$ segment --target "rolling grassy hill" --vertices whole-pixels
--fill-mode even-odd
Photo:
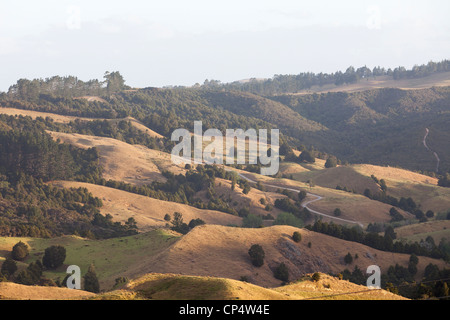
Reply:
[[[380,186],[370,177],[373,175],[380,180],[385,180],[388,190],[388,194],[399,199],[402,197],[406,198],[411,197],[419,204],[424,211],[431,210],[436,213],[445,212],[450,208],[450,189],[438,186],[436,178],[399,168],[364,164],[358,164],[318,170],[308,170],[303,166],[293,163],[286,163],[281,166],[280,172],[288,176],[292,176],[294,180],[306,183],[309,180],[313,180],[315,185],[329,189],[334,189],[338,186],[345,187],[349,190],[362,194],[365,189],[370,189],[373,194],[381,192]],[[320,194],[320,191],[315,192]],[[349,199],[352,197],[348,195]]]
[[[129,121],[133,126],[152,137],[160,138],[164,137],[156,132],[146,127],[140,122],[132,117],[128,117],[121,119],[108,119],[81,117],[73,116],[44,112],[12,108],[0,108],[0,114],[12,115],[16,116],[28,116],[34,119],[38,117],[44,118],[49,117],[53,119],[53,121],[60,123],[67,123],[72,122],[78,120],[82,121],[105,120],[109,122],[115,123],[119,121],[124,120]]]
[[[27,286],[14,283],[10,282],[0,282],[0,300],[82,300],[95,297],[95,294],[86,291],[78,290],[74,290],[66,288],[53,287],[33,286]]]
[[[450,235],[449,228],[450,230],[450,221],[446,220],[436,220],[432,221],[429,221],[422,224],[416,224],[403,226],[396,229],[397,237],[401,239],[405,239],[408,241],[415,241],[419,242],[426,239],[427,237],[431,236],[435,243],[439,243],[444,238],[448,240]]]
[[[54,271],[46,271],[45,276],[53,279],[65,277],[65,265],[76,264],[86,271],[91,262],[95,264],[102,288],[108,291],[112,288],[117,277],[140,278],[131,282],[127,288],[97,297],[102,299],[131,298],[175,299],[212,297],[219,299],[272,299],[325,297],[334,293],[344,293],[358,288],[324,275],[321,283],[312,283],[304,276],[313,272],[336,273],[358,266],[362,270],[373,264],[379,265],[383,271],[395,263],[407,267],[409,255],[379,251],[360,244],[289,226],[279,226],[251,229],[228,226],[241,226],[243,218],[213,210],[201,210],[185,204],[163,201],[102,186],[72,181],[51,181],[53,185],[61,187],[85,187],[104,202],[100,211],[103,215],[110,214],[115,222],[123,222],[131,217],[136,220],[141,233],[134,236],[102,240],[90,240],[73,236],[67,236],[50,239],[30,238],[0,238],[0,260],[4,260],[15,243],[22,240],[31,247],[30,257],[23,263],[18,263],[21,269],[34,260],[42,257],[44,249],[53,244],[63,244],[69,252],[64,267]],[[259,215],[268,214],[260,200],[264,199],[270,204],[285,196],[275,192],[277,188],[291,188],[307,191],[322,198],[310,204],[309,208],[332,216],[335,208],[342,209],[342,218],[364,224],[390,222],[389,206],[357,194],[336,190],[337,184],[362,193],[367,187],[376,193],[380,189],[370,175],[386,180],[389,195],[412,197],[425,209],[444,213],[450,206],[450,189],[437,187],[437,179],[402,169],[363,164],[326,169],[322,159],[313,164],[282,163],[280,173],[293,179],[267,177],[234,169],[241,174],[274,187],[267,187],[263,190],[252,189],[246,195],[238,185],[232,192],[230,181],[217,178],[213,190],[219,197],[230,200],[236,209],[248,207],[252,213]],[[294,107],[246,93],[201,92],[198,96],[188,92],[179,94],[174,100],[188,98],[187,105],[194,105],[199,97],[205,103],[203,111],[210,105],[225,112],[231,119],[252,118],[251,123],[265,124],[271,119],[291,133],[301,133],[305,137],[315,134],[322,138],[353,124],[360,125],[374,121],[384,121],[394,111],[379,107],[393,94],[399,94],[399,101],[410,100],[418,104],[439,101],[445,91],[427,91],[426,96],[389,92],[384,96],[374,92],[351,97],[331,111],[338,113],[345,107],[338,121],[308,120],[327,108],[298,113],[304,106],[299,104]],[[142,146],[129,144],[115,139],[70,133],[50,132],[54,139],[85,149],[96,146],[99,154],[104,178],[127,182],[133,185],[144,185],[156,181],[165,181],[162,171],[168,170],[176,174],[185,174],[187,170],[172,163],[169,154]],[[428,223],[398,228],[400,237],[411,240],[430,235],[436,237],[435,241],[448,236],[447,222],[432,221]],[[183,236],[163,228],[166,224],[164,215],[181,212],[186,222],[199,218],[208,224],[193,229]],[[260,269],[251,265],[248,254],[249,247],[256,243],[261,244],[266,252],[265,264]],[[273,270],[282,262],[287,265],[292,280],[305,279],[279,289],[280,281],[274,278]],[[432,263],[441,267],[449,267],[444,261],[419,256],[417,280],[421,277],[426,265]],[[2,287],[14,297],[28,288],[8,285]],[[152,101],[163,101],[166,96],[173,94],[163,91],[152,91]],[[136,103],[142,92],[124,93],[125,101]],[[417,147],[422,147],[423,132],[412,127]],[[350,265],[344,264],[344,257],[348,252],[359,257]],[[397,297],[384,293],[380,296],[362,295],[362,299],[380,298],[393,299]],[[302,240],[299,244],[291,241],[294,230],[302,233]],[[67,116],[45,114],[62,122],[71,121]],[[439,142],[431,134],[429,143],[434,149]],[[418,149],[421,156],[412,160],[417,161],[430,155]],[[185,288],[196,285],[199,291],[187,292]],[[282,212],[274,208],[270,213],[275,217]],[[26,111],[33,118],[44,114]],[[251,284],[239,282],[242,277],[247,278]],[[198,196],[207,200],[206,190]],[[401,210],[402,215],[408,219],[413,218]],[[23,112],[8,108],[9,113]],[[236,105],[244,100],[242,110]],[[334,221],[331,217],[323,221]],[[307,202],[314,196],[308,195]]]
[[[66,265],[54,271],[46,271],[45,276],[49,278],[62,278],[65,274],[65,266],[72,264],[79,265],[83,274],[91,263],[95,263],[98,276],[103,290],[108,290],[114,287],[114,279],[120,276],[132,279],[144,276],[141,280],[133,280],[129,285],[131,289],[147,288],[147,298],[190,298],[189,294],[198,294],[197,298],[231,298],[239,293],[242,298],[282,298],[275,293],[268,294],[266,289],[255,290],[254,286],[243,284],[236,286],[238,280],[244,276],[254,285],[272,288],[276,292],[289,293],[293,299],[317,296],[354,290],[354,285],[336,285],[336,281],[326,277],[320,285],[302,281],[292,287],[276,288],[282,283],[273,276],[273,269],[282,262],[288,266],[291,281],[304,280],[306,275],[312,272],[335,273],[357,266],[364,270],[370,265],[375,264],[380,266],[383,271],[392,264],[408,265],[409,255],[384,252],[361,245],[305,230],[282,226],[259,229],[247,229],[207,225],[197,227],[187,235],[180,237],[170,232],[159,230],[129,237],[105,240],[90,240],[74,237],[67,237],[51,239],[17,238],[0,238],[0,251],[7,252],[17,241],[23,241],[31,247],[30,256],[24,263],[30,262],[42,255],[45,248],[53,244],[63,245],[67,250]],[[252,266],[247,252],[250,246],[256,242],[264,248],[266,254],[265,263],[260,269]],[[419,271],[431,262],[443,267],[443,262],[434,259],[419,257]],[[360,256],[352,265],[345,265],[343,258],[349,252]],[[230,279],[225,285],[222,279],[209,282],[204,279],[197,280],[187,276],[216,277]],[[302,233],[302,241],[298,244],[292,241],[291,236],[295,230]],[[246,286],[250,288],[228,295],[224,294],[230,289]],[[195,283],[199,291],[183,291],[179,286],[186,287]],[[178,274],[185,278],[177,278],[175,282],[167,280],[172,277],[166,273]],[[157,277],[144,277],[149,273],[165,273]],[[331,284],[330,288],[321,287],[327,283]],[[311,248],[306,244],[311,242]],[[305,294],[300,291],[310,291]],[[165,279],[161,284],[160,279]]]
[[[223,277],[238,280],[243,276],[247,277],[251,283],[268,287],[277,287],[281,282],[273,277],[273,271],[282,261],[286,264],[290,273],[290,279],[297,279],[308,273],[314,272],[333,273],[337,274],[347,268],[353,269],[357,264],[363,271],[370,265],[375,264],[380,266],[382,270],[386,270],[391,265],[397,264],[407,266],[409,258],[408,254],[398,254],[376,250],[360,244],[342,240],[306,230],[287,226],[276,226],[259,229],[251,229],[227,227],[212,225],[198,226],[163,252],[155,256],[150,270],[143,269],[142,273],[148,272],[186,274],[191,275]],[[248,251],[252,244],[260,244],[264,249],[266,256],[264,265],[260,268],[256,268],[251,264]],[[442,267],[446,265],[443,261],[421,257],[419,263],[418,269],[423,270],[428,263],[433,262]],[[345,265],[343,258],[348,252],[360,256],[351,266]],[[302,241],[297,244],[291,238],[294,231],[299,231],[302,235]],[[307,246],[311,241],[311,249]]]
[[[166,214],[173,216],[174,212],[180,212],[187,224],[191,219],[201,219],[209,224],[228,225],[236,225],[240,226],[243,218],[226,213],[212,210],[200,209],[184,204],[160,200],[108,187],[79,182],[63,181],[52,182],[55,185],[68,188],[75,187],[85,187],[92,193],[103,201],[103,207],[99,209],[104,215],[109,214],[113,216],[114,221],[125,222],[131,217],[135,219],[139,230],[143,232],[163,227],[169,222],[163,219]]]
[[[367,287],[356,285],[321,273],[321,280],[316,282],[312,281],[310,275],[308,275],[296,282],[278,288],[265,288],[245,282],[223,278],[178,275],[172,274],[148,274],[131,281],[121,290],[99,295],[90,299],[118,300],[139,299],[170,300],[296,300],[316,298],[335,300],[403,300],[406,299],[383,290],[367,291]],[[348,293],[363,291],[357,294]]]
[[[138,145],[131,145],[115,139],[102,137],[54,132],[49,132],[54,139],[84,149],[96,147],[100,156],[100,163],[103,169],[103,177],[107,180],[116,180],[138,185],[149,184],[153,181],[166,181],[162,175],[160,171],[171,169],[181,171],[179,167],[175,166],[170,160],[170,155]]]
[[[11,300],[295,300],[312,299],[335,300],[405,300],[407,299],[384,290],[369,290],[365,287],[322,274],[319,281],[311,281],[311,275],[306,276],[298,281],[285,286],[271,289],[254,285],[246,282],[223,278],[178,275],[174,274],[160,274],[152,273],[139,277],[128,282],[122,289],[118,289],[105,293],[95,294],[79,290],[73,290],[62,288],[49,287],[27,286],[11,283],[0,283],[0,298]]]

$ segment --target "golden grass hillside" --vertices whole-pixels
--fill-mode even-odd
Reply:
[[[88,189],[94,196],[98,197],[102,200],[103,205],[100,209],[101,213],[105,215],[108,214],[112,215],[114,221],[125,222],[128,218],[132,217],[136,220],[139,231],[143,232],[166,226],[167,221],[164,220],[164,216],[168,214],[173,217],[174,212],[178,212],[182,214],[185,222],[189,223],[190,220],[199,218],[209,224],[230,225],[242,226],[242,218],[227,213],[211,210],[205,210],[179,203],[164,201],[112,188],[91,184],[78,182],[64,181],[53,182],[54,185],[67,188],[75,187],[73,188],[83,187]]]
[[[407,267],[409,255],[379,251],[357,243],[342,240],[303,229],[286,226],[276,226],[259,229],[249,229],[208,225],[197,227],[167,249],[152,258],[152,262],[142,268],[138,273],[144,274],[149,272],[221,277],[238,280],[242,277],[248,278],[251,283],[266,287],[275,287],[280,285],[280,281],[273,277],[273,271],[281,262],[285,263],[290,271],[290,279],[295,280],[311,272],[338,273],[347,268],[353,270],[356,264],[364,271],[371,265],[378,265],[384,273],[390,265],[400,264]],[[247,250],[254,244],[258,244],[262,246],[265,252],[265,264],[259,268],[252,266]],[[420,256],[418,268],[420,277],[425,266],[431,262],[441,267],[445,266],[445,262]],[[349,252],[353,255],[358,254],[359,258],[351,265],[345,265],[344,256]],[[291,238],[294,231],[300,231],[302,238],[301,243],[295,243]],[[307,243],[312,243],[310,248]]]
[[[406,300],[402,297],[383,290],[367,290],[367,287],[358,285],[323,274],[320,275],[320,280],[316,282],[311,280],[310,274],[298,281],[285,286],[269,289],[241,281],[223,278],[179,275],[175,274],[163,274],[151,273],[130,281],[123,289],[99,295],[92,299],[117,300],[140,299],[165,300],[298,300],[316,298],[326,300]]]
[[[170,158],[170,154],[155,150],[139,145],[132,145],[115,139],[109,138],[86,135],[55,132],[49,132],[55,140],[59,139],[62,142],[70,144],[80,148],[85,148],[97,147],[100,157],[100,163],[103,169],[103,176],[106,180],[110,179],[138,185],[148,184],[154,181],[166,181],[165,177],[161,173],[162,170],[168,170],[178,174],[185,171],[183,168],[173,164]]]
[[[437,186],[437,179],[435,178],[398,168],[376,166],[372,165],[362,164],[360,165],[353,165],[352,168],[359,173],[366,176],[375,175],[379,180],[384,179],[388,188],[388,194],[397,198],[404,197],[411,197],[416,203],[420,204],[423,211],[432,210],[437,213],[440,212],[446,212],[450,207],[450,188],[446,188]]]
[[[358,285],[324,274],[320,274],[320,280],[312,282],[310,274],[300,280],[281,287],[271,289],[262,287],[241,281],[223,278],[150,273],[130,281],[121,289],[103,293],[95,294],[80,290],[72,290],[65,288],[33,286],[27,286],[6,282],[0,283],[0,299],[17,300],[303,300],[308,299],[331,300],[407,300],[402,297],[383,290],[369,290],[364,286]]]
[[[341,216],[336,218],[341,218],[353,222],[352,225],[359,224],[366,226],[370,223],[383,223],[391,221],[389,211],[392,206],[376,201],[370,199],[362,195],[319,186],[315,184],[311,186],[309,183],[295,180],[262,176],[258,174],[239,171],[244,176],[254,181],[259,181],[266,186],[266,190],[271,191],[281,188],[288,188],[294,190],[303,190],[315,195],[322,196],[321,200],[308,204],[308,208],[312,209],[327,215],[331,217],[319,216],[325,221],[332,221],[339,224],[349,224],[348,222],[344,222],[335,218],[333,213],[336,208],[340,208],[342,212]],[[399,210],[405,218],[412,218],[413,216],[401,210]],[[314,199],[314,197],[308,197],[306,201]]]
[[[0,114],[12,115],[15,116],[17,115],[28,116],[35,120],[38,117],[46,118],[49,117],[54,121],[58,123],[68,123],[77,120],[85,121],[104,120],[115,123],[116,122],[123,120],[129,121],[134,127],[138,129],[152,137],[158,138],[162,138],[162,135],[150,129],[145,126],[140,122],[132,117],[128,117],[121,119],[114,119],[92,118],[70,116],[44,112],[29,110],[10,108],[0,108]]]
[[[388,194],[399,199],[402,197],[406,198],[411,197],[416,203],[421,205],[421,209],[425,211],[432,210],[437,213],[440,212],[446,212],[450,207],[450,188],[438,187],[436,178],[399,168],[391,167],[386,167],[364,164],[359,164],[319,170],[305,170],[305,168],[297,164],[288,163],[281,166],[280,173],[291,176],[294,180],[305,183],[310,180],[317,186],[330,189],[334,189],[338,186],[345,187],[350,191],[354,190],[359,193],[363,193],[365,189],[369,189],[374,193],[382,192],[379,186],[371,177],[373,175],[379,180],[384,179],[388,188]]]
[[[9,282],[0,282],[0,300],[77,300],[91,298],[95,296],[95,294],[88,292],[80,290],[74,290],[66,288],[53,287],[33,286],[27,286]]]
[[[423,223],[408,225],[403,226],[395,229],[396,234],[398,239],[405,239],[409,241],[415,241],[420,242],[421,240],[425,240],[428,236],[432,237],[436,245],[439,245],[440,241],[445,238],[445,239],[450,240],[450,220],[434,220]]]
[[[244,194],[242,189],[236,183],[235,190],[231,190],[231,181],[216,178],[216,184],[215,191],[218,196],[226,200],[230,200],[231,206],[238,211],[243,208],[249,208],[252,214],[264,216],[269,214],[276,218],[282,211],[274,207],[274,204],[277,199],[286,198],[286,196],[275,192],[266,191],[262,191],[253,187],[248,194]],[[269,205],[273,208],[269,211],[265,210],[266,205]],[[260,202],[264,198],[264,204]]]
[[[310,274],[295,282],[274,289],[274,291],[287,295],[289,299],[300,300],[375,300],[408,300],[403,297],[384,290],[378,290],[369,289],[365,286],[361,285],[357,285],[348,281],[339,279],[326,274],[321,273],[319,281],[312,281]]]

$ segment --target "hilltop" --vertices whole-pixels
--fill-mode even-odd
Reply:
[[[270,289],[254,285],[246,282],[222,278],[178,275],[174,274],[163,274],[151,273],[129,281],[123,288],[106,293],[95,294],[78,290],[72,290],[64,288],[29,286],[20,285],[12,283],[0,283],[0,295],[1,299],[20,300],[159,300],[303,300],[307,299],[340,300],[407,300],[402,297],[383,290],[367,290],[367,287],[358,285],[320,273],[320,281],[311,281],[311,275],[307,275],[298,281],[284,286]]]
[[[190,276],[171,274],[153,274],[145,275],[129,282],[123,289],[95,297],[93,299],[103,299],[108,300],[112,299],[123,300],[131,299],[178,300],[298,300],[314,298],[345,300],[404,300],[404,298],[383,290],[367,290],[367,287],[353,284],[324,274],[320,274],[320,280],[315,282],[311,280],[311,275],[307,275],[298,281],[284,286],[268,289],[245,282],[225,278]],[[362,292],[357,294],[347,294],[353,292]]]
[[[396,80],[389,76],[380,76],[373,78],[363,79],[356,83],[337,86],[334,84],[322,86],[312,86],[311,88],[300,91],[296,94],[302,95],[306,94],[334,92],[357,92],[376,89],[387,88],[396,88],[405,90],[424,89],[435,87],[446,87],[450,86],[450,72],[444,72],[431,75],[421,78],[416,78]]]

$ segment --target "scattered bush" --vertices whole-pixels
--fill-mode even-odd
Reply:
[[[338,217],[339,216],[341,216],[342,212],[340,208],[336,208],[334,211],[334,215]]]
[[[273,273],[275,278],[280,280],[286,282],[289,280],[289,271],[287,267],[284,263],[280,263],[280,265],[275,269]]]
[[[255,244],[253,245],[252,245],[248,252],[248,253],[250,256],[252,264],[257,267],[261,267],[264,263],[265,253],[263,249],[260,245],[256,244]]]
[[[87,291],[91,292],[96,293],[100,292],[100,287],[98,279],[96,273],[95,268],[93,264],[92,263],[89,267],[88,271],[84,277],[84,290]]]
[[[7,258],[3,263],[1,269],[0,268],[0,273],[7,278],[8,278],[14,274],[17,270],[17,266],[16,262],[12,259],[11,258]]]
[[[312,275],[312,279],[314,282],[318,282],[319,281],[321,277],[320,273],[317,272]]]
[[[344,258],[345,265],[346,264],[351,264],[353,262],[353,258],[351,254],[349,252]]]
[[[301,228],[303,227],[303,221],[295,216],[294,214],[287,212],[281,212],[277,217],[273,223],[273,225],[286,225]]]
[[[296,231],[293,234],[293,241],[297,242],[297,243],[301,241],[302,237],[300,232]]]
[[[326,161],[325,166],[325,168],[332,168],[337,166],[337,159],[333,157],[329,157]]]
[[[21,241],[14,245],[14,246],[12,250],[12,258],[17,261],[22,261],[27,257],[29,253],[29,249],[27,245]]]
[[[66,249],[63,247],[59,245],[55,245],[47,248],[45,250],[42,262],[45,267],[49,269],[55,269],[62,265],[63,264],[66,257]]]
[[[307,196],[307,193],[306,192],[302,190],[302,192],[301,190],[298,194],[298,201],[302,202]]]
[[[245,228],[259,228],[263,226],[263,220],[261,216],[257,216],[253,214],[250,214],[244,218],[242,226]]]
[[[30,263],[26,269],[27,270],[23,270],[16,276],[15,281],[17,283],[25,285],[36,285],[41,284],[41,279],[43,272],[43,267],[42,263],[38,260],[37,259],[34,263]]]
[[[190,229],[196,228],[195,227],[200,225],[204,225],[205,223],[202,219],[198,218],[196,219],[192,219],[189,223],[188,225]]]
[[[183,217],[181,213],[175,211],[174,216],[171,222],[172,225],[171,229],[182,234],[187,234],[189,231],[190,230],[188,225],[187,224],[183,222]]]

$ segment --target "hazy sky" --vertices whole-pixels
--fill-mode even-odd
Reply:
[[[102,79],[104,71],[121,71],[128,85],[137,87],[175,85],[192,85],[210,78],[227,82],[254,77],[265,78],[278,74],[295,74],[308,71],[323,72],[345,71],[348,66],[373,66],[395,67],[401,65],[406,67],[450,58],[450,0],[413,1],[409,0],[370,1],[360,0],[339,1],[333,0],[300,1],[296,0],[229,0],[225,1],[207,0],[114,1],[98,0],[11,0],[0,3],[0,91],[5,91],[20,78],[43,78],[55,75],[73,75],[83,80]]]

